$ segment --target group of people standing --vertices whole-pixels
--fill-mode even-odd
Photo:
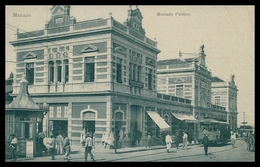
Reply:
[[[188,136],[186,132],[184,130],[181,135],[181,132],[178,133],[175,139],[175,144],[177,149],[179,149],[179,144],[181,141],[182,139],[182,147],[183,149],[187,149],[188,143]],[[205,132],[204,137],[202,141],[203,143],[204,151],[205,155],[208,155],[208,149],[210,142],[207,134]],[[165,135],[166,148],[166,152],[169,153],[170,151],[171,146],[173,141],[172,140],[172,136],[171,138],[170,133],[167,133],[166,137]]]
[[[51,156],[51,160],[55,160],[55,155],[58,154],[63,154],[65,155],[64,160],[70,161],[71,157],[70,155],[71,151],[70,143],[70,139],[67,137],[64,138],[62,135],[58,135],[55,139],[55,137],[54,135],[50,135],[50,138],[44,138],[43,141],[44,144]]]
[[[175,139],[175,144],[177,149],[179,149],[179,144],[182,140],[183,145],[182,143],[182,148],[185,149],[187,149],[188,143],[188,136],[186,132],[184,130],[182,133],[180,130]],[[165,137],[166,148],[166,152],[168,152],[169,154],[171,146],[173,142],[172,137],[171,138],[169,131]]]

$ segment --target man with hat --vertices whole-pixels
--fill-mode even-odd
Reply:
[[[203,142],[204,150],[206,157],[208,154],[208,149],[210,141],[209,140],[207,133],[204,133],[204,136],[202,142]]]
[[[93,162],[95,162],[94,156],[93,156],[92,152],[93,140],[91,136],[90,132],[88,132],[86,133],[85,148],[85,160],[87,163],[88,154],[90,154],[90,156]]]
[[[11,141],[10,146],[12,154],[12,157],[13,161],[16,161],[16,154],[15,154],[17,146],[17,138],[15,136],[17,135],[14,134],[9,135],[11,136]]]

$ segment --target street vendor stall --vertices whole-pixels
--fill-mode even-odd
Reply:
[[[43,124],[43,118],[47,111],[48,111],[47,107],[42,107],[35,103],[30,96],[28,90],[28,81],[26,80],[24,75],[22,80],[20,82],[20,91],[17,96],[10,104],[6,105],[5,112],[5,148],[6,158],[8,158],[10,154],[10,148],[9,150],[10,140],[10,134],[15,134],[18,140],[17,148],[16,151],[18,156],[35,157],[33,156],[41,155],[42,151],[40,147],[39,141],[39,133],[42,132]]]

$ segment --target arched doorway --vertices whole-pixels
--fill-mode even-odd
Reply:
[[[95,111],[85,110],[86,111],[82,111],[82,129],[86,130],[85,131],[85,133],[90,132],[92,136],[92,138],[95,132],[95,123],[96,113]]]

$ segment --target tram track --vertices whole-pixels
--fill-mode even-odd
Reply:
[[[113,162],[124,161],[124,160],[129,161],[138,161],[138,158],[139,160],[141,156],[142,158],[143,159],[139,161],[144,162],[151,162],[151,160],[146,160],[144,159],[149,159],[152,155],[153,157],[152,163],[153,162],[166,161],[170,159],[173,161],[179,159],[183,159],[193,157],[197,157],[204,156],[204,153],[198,154],[194,154],[184,155],[182,154],[178,156],[175,155],[174,157],[170,156],[169,157],[169,153],[165,153],[168,156],[164,158],[157,156],[158,154],[162,154],[165,152],[160,151],[160,152],[151,153],[139,155],[128,156],[126,157],[121,157],[117,159],[110,160],[109,162]],[[224,150],[214,151],[209,153],[209,156],[216,154],[227,152],[235,148],[229,148]],[[244,141],[237,145],[236,144],[236,148],[237,148],[241,147],[245,145],[245,143]],[[180,149],[179,148],[178,152],[188,151],[189,150],[183,149],[184,150]],[[179,154],[175,151],[172,151],[173,154]],[[192,149],[197,149],[197,147],[193,148],[189,148]],[[202,148],[203,150],[203,146],[198,146]],[[210,151],[212,147],[210,147],[209,150]],[[229,143],[228,145],[230,145]]]
[[[189,157],[193,157],[204,156],[204,152],[203,154],[199,154],[184,156],[173,157],[170,159],[181,159]],[[227,152],[235,148],[230,148],[228,149],[222,150],[211,152],[210,151],[209,155],[215,155],[212,153],[222,153]],[[242,142],[242,144],[241,144],[236,148],[242,147],[245,143],[246,142]],[[159,161],[168,160],[169,158],[160,159],[162,158],[158,159],[158,160]],[[157,160],[153,160],[156,162]]]

